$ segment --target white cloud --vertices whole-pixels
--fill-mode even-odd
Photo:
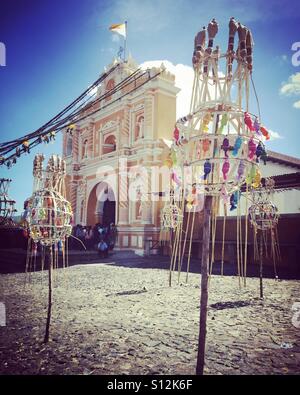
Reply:
[[[190,105],[192,89],[193,85],[194,73],[193,68],[189,66],[181,64],[174,65],[172,62],[165,60],[158,60],[154,61],[148,61],[141,64],[140,67],[143,69],[150,68],[154,67],[159,68],[163,63],[166,69],[174,75],[175,75],[175,84],[180,90],[177,96],[177,107],[176,115],[177,119],[188,114],[190,109]],[[277,132],[272,130],[268,130],[270,135],[270,140],[282,139],[283,137]],[[298,104],[300,108],[300,100]]]
[[[293,106],[294,108],[299,109],[300,109],[300,100],[298,101],[293,104]]]
[[[289,77],[288,81],[283,83],[282,84],[280,91],[281,94],[287,96],[300,96],[300,72],[296,72],[298,73],[293,74]],[[293,104],[293,108],[300,109],[300,101],[298,101]]]
[[[192,67],[187,65],[181,64],[174,65],[173,63],[167,60],[158,60],[154,61],[148,61],[141,64],[140,67],[143,69],[154,67],[158,68],[163,63],[167,70],[172,73],[175,77],[175,84],[181,91],[177,94],[176,111],[176,115],[177,119],[181,117],[186,116],[190,111],[191,97],[193,86],[194,75],[194,71]],[[211,88],[211,94],[214,95],[214,88],[209,86],[209,91]],[[221,72],[219,72],[220,77],[225,75]]]
[[[268,131],[270,135],[270,141],[278,139],[283,139],[283,135],[282,137],[278,132],[268,129]]]
[[[191,97],[194,76],[194,72],[192,67],[186,65],[180,64],[175,65],[169,61],[165,60],[157,60],[155,61],[150,61],[142,63],[140,66],[143,69],[154,67],[160,67],[162,63],[163,63],[167,70],[172,73],[175,77],[175,84],[180,90],[177,96],[177,108],[176,115],[177,119],[188,114],[189,113]]]
[[[281,94],[289,96],[292,95],[300,95],[300,72],[296,72],[298,73],[293,74],[289,77],[288,82],[284,82],[281,87],[280,92]]]

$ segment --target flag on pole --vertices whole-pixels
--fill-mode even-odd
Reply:
[[[109,27],[109,30],[115,33],[117,33],[125,38],[126,38],[126,23],[121,23],[123,24],[114,24]]]

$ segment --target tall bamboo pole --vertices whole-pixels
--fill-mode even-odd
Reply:
[[[259,254],[260,264],[260,298],[263,298],[263,234],[262,232],[264,231],[261,231],[260,238],[260,250]]]
[[[46,325],[45,335],[44,339],[44,343],[47,343],[49,340],[49,334],[51,317],[52,299],[52,254],[53,254],[52,250],[53,246],[48,246],[47,249],[46,255],[48,263],[48,307]]]
[[[204,368],[205,354],[206,332],[207,311],[208,299],[208,284],[209,262],[210,238],[210,221],[212,205],[212,196],[205,196],[204,209],[203,235],[202,240],[202,249],[201,272],[201,279],[200,302],[200,321],[199,330],[198,351],[196,371],[196,375],[203,375]]]

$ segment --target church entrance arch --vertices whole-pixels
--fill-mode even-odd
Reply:
[[[108,183],[104,182],[100,182],[94,186],[90,193],[88,200],[87,211],[87,225],[95,225],[96,223],[100,223],[103,225],[108,225],[111,223],[116,223],[116,202],[115,195],[113,190]]]

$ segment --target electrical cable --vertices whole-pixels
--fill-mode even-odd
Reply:
[[[36,133],[50,125],[64,114],[71,108],[75,105],[92,90],[96,87],[105,79],[118,67],[119,67],[120,63],[119,63],[114,66],[107,72],[104,73],[91,85],[79,96],[59,113],[45,124],[43,125],[38,129],[34,132],[24,136],[22,138],[10,141],[11,142],[0,143],[0,147],[13,143],[17,141],[22,141],[27,140],[33,137],[34,137],[35,133]]]
[[[137,69],[136,71],[128,76],[112,89],[106,92],[98,98],[85,105],[86,106],[80,109],[81,105],[77,108],[72,110],[74,111],[61,120],[59,120],[58,115],[44,125],[49,125],[55,119],[58,119],[56,123],[54,126],[53,124],[46,130],[39,132],[43,127],[39,128],[36,132],[32,133],[30,139],[37,138],[29,144],[27,150],[23,148],[20,148],[18,156],[41,143],[44,136],[49,134],[49,131],[60,131],[71,125],[75,122],[79,122],[92,115],[123,99],[127,95],[132,93],[136,90],[161,74],[161,71],[152,76],[150,74],[150,70],[148,69],[144,72],[141,73],[141,69]],[[125,93],[121,96],[110,102],[106,105],[99,108],[81,117],[77,118],[81,113],[86,111],[108,97],[110,97],[134,82],[135,84],[134,88]],[[0,149],[0,153],[6,148],[6,154],[15,148],[15,145],[20,146],[20,141],[23,142],[25,138],[24,137],[13,141],[14,145]],[[15,158],[17,154],[13,154],[3,160],[2,164]],[[137,81],[145,76],[147,73],[149,78],[140,84],[137,84]],[[87,92],[95,88],[91,86],[84,92]],[[78,98],[72,102],[74,108],[74,102],[78,103]],[[78,97],[84,98],[83,94]],[[67,106],[70,110],[71,105]],[[59,113],[61,114],[66,110],[64,110]],[[107,73],[108,76],[111,73]]]
[[[68,121],[72,115],[75,116],[81,112],[86,110],[90,107],[95,105],[98,102],[115,93],[119,90],[123,88],[125,83],[131,83],[131,81],[136,75],[140,71],[139,69],[127,77],[112,89],[101,96],[97,99],[86,105],[85,109],[79,109],[86,103],[82,103],[78,108],[74,110],[62,120],[58,120],[54,125],[52,120],[59,117],[57,116],[52,119],[51,129],[49,125],[47,129],[43,126],[33,133],[8,143],[10,145],[3,146],[5,143],[2,143],[2,147],[1,146],[0,151],[1,155],[6,154],[17,147],[23,142],[39,136],[43,136],[48,134],[52,130],[53,132],[56,126]],[[73,107],[79,102],[77,98],[73,103]],[[95,84],[94,84],[84,92],[90,91]],[[83,94],[78,97],[82,100]],[[71,105],[67,106],[70,110]],[[111,73],[106,73],[106,76],[110,74]],[[50,124],[51,120],[46,124]],[[87,102],[91,98],[88,98]],[[60,114],[66,111],[64,110]]]

